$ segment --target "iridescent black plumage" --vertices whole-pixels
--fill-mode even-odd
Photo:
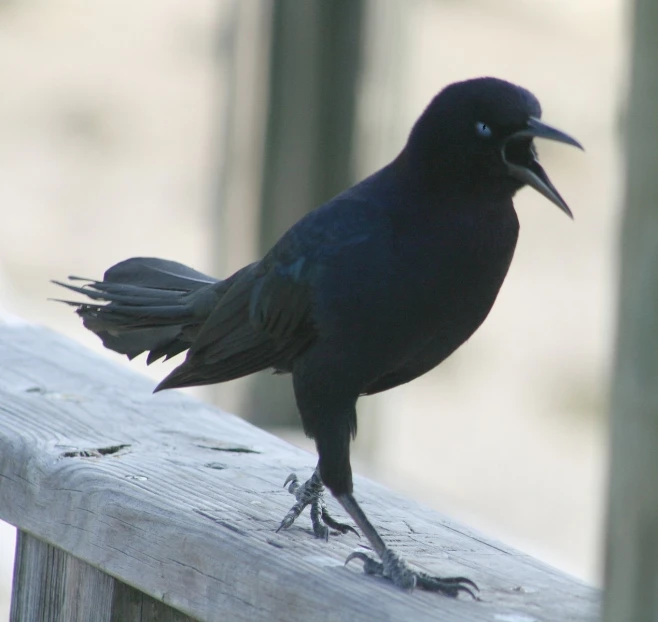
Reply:
[[[107,347],[132,357],[149,350],[149,362],[188,350],[186,361],[161,382],[156,390],[228,381],[266,368],[292,373],[296,398],[306,433],[315,439],[320,459],[315,476],[301,487],[294,477],[290,488],[299,501],[281,525],[288,528],[307,504],[312,505],[315,534],[326,536],[327,526],[347,531],[322,510],[322,483],[330,489],[368,539],[380,561],[358,554],[367,572],[386,576],[402,587],[420,587],[454,596],[475,586],[465,578],[442,579],[415,572],[388,549],[353,498],[349,448],[356,431],[356,402],[360,395],[377,393],[411,380],[435,367],[470,337],[488,315],[506,275],[515,250],[519,226],[512,199],[519,189],[528,183],[570,215],[570,211],[537,161],[532,138],[543,137],[579,146],[575,140],[538,120],[542,113],[536,98],[525,89],[490,77],[450,85],[435,97],[413,128],[406,146],[393,162],[298,221],[261,260],[220,282],[179,264],[157,259],[130,259],[107,270],[103,281],[80,287],[64,285],[93,299],[86,303],[74,303],[87,328],[99,335]]]

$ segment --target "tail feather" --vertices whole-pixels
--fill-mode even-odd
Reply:
[[[177,262],[155,258],[132,258],[114,265],[105,272],[103,279],[105,283],[118,283],[122,285],[134,285],[151,289],[156,289],[188,291],[210,284],[217,283],[216,279]]]
[[[76,307],[85,327],[100,337],[105,347],[133,358],[144,352],[149,351],[147,364],[164,357],[169,358],[188,349],[200,327],[223,294],[222,282],[175,262],[151,258],[132,258],[115,265],[106,271],[103,282],[69,276],[72,281],[85,281],[86,285],[80,286],[57,281],[53,282],[73,292],[84,295],[93,302],[61,301]]]
[[[152,258],[133,258],[107,269],[102,282],[72,277],[73,283],[55,283],[87,298],[85,302],[62,301],[75,307],[85,326],[100,337],[105,347],[133,358],[148,351],[147,363],[174,356],[188,349],[186,360],[158,385],[157,390],[227,381],[271,367],[280,371],[289,369],[292,358],[309,344],[313,336],[310,323],[303,324],[285,338],[275,338],[252,318],[252,308],[257,308],[262,290],[263,266],[256,264],[246,266],[225,280],[218,281],[178,263]]]
[[[157,313],[157,310],[174,309],[178,307],[177,301],[181,298],[181,292],[177,290],[171,291],[150,289],[145,287],[130,286],[130,291],[123,289],[106,287],[103,282],[90,281],[85,287],[78,287],[53,279],[53,283],[69,290],[83,295],[91,299],[113,303],[113,311],[119,313],[123,311],[134,312],[136,307],[144,307],[149,309],[149,313],[152,311]],[[94,307],[100,306],[84,302],[87,306]],[[71,301],[61,301],[69,303]]]

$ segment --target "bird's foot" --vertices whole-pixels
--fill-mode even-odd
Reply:
[[[296,497],[297,501],[285,516],[277,530],[288,529],[300,515],[306,506],[310,505],[312,527],[315,537],[328,540],[331,529],[342,534],[352,532],[358,536],[358,532],[351,526],[337,521],[330,515],[324,500],[324,487],[317,470],[309,480],[301,485],[295,473],[290,474],[284,483],[284,487],[288,485],[288,491]]]
[[[412,570],[403,559],[390,549],[386,549],[381,561],[377,560],[363,552],[354,552],[347,557],[346,564],[353,559],[360,559],[364,564],[363,569],[366,574],[387,578],[400,588],[411,591],[416,587],[427,591],[438,592],[450,597],[457,597],[461,591],[469,594],[473,599],[477,599],[475,591],[479,591],[477,585],[472,581],[464,577],[435,577],[423,572]]]

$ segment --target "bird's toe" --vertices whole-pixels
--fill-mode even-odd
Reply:
[[[363,570],[365,574],[376,576],[384,576],[384,568],[382,563],[378,561],[373,557],[361,551],[355,551],[346,558],[345,565],[354,559],[362,560],[363,564]]]
[[[383,577],[390,580],[395,585],[403,590],[410,591],[416,588],[439,593],[449,597],[458,597],[461,592],[466,593],[474,599],[478,599],[476,594],[479,590],[476,584],[468,578],[462,577],[436,577],[423,572],[416,571],[409,567],[405,561],[392,550],[386,549],[381,561],[361,551],[354,552],[347,557],[346,564],[353,559],[360,559],[363,563],[363,569],[366,574]]]

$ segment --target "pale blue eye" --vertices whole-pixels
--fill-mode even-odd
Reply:
[[[476,122],[475,126],[476,132],[480,137],[487,138],[491,137],[492,133],[490,126],[483,122]]]

